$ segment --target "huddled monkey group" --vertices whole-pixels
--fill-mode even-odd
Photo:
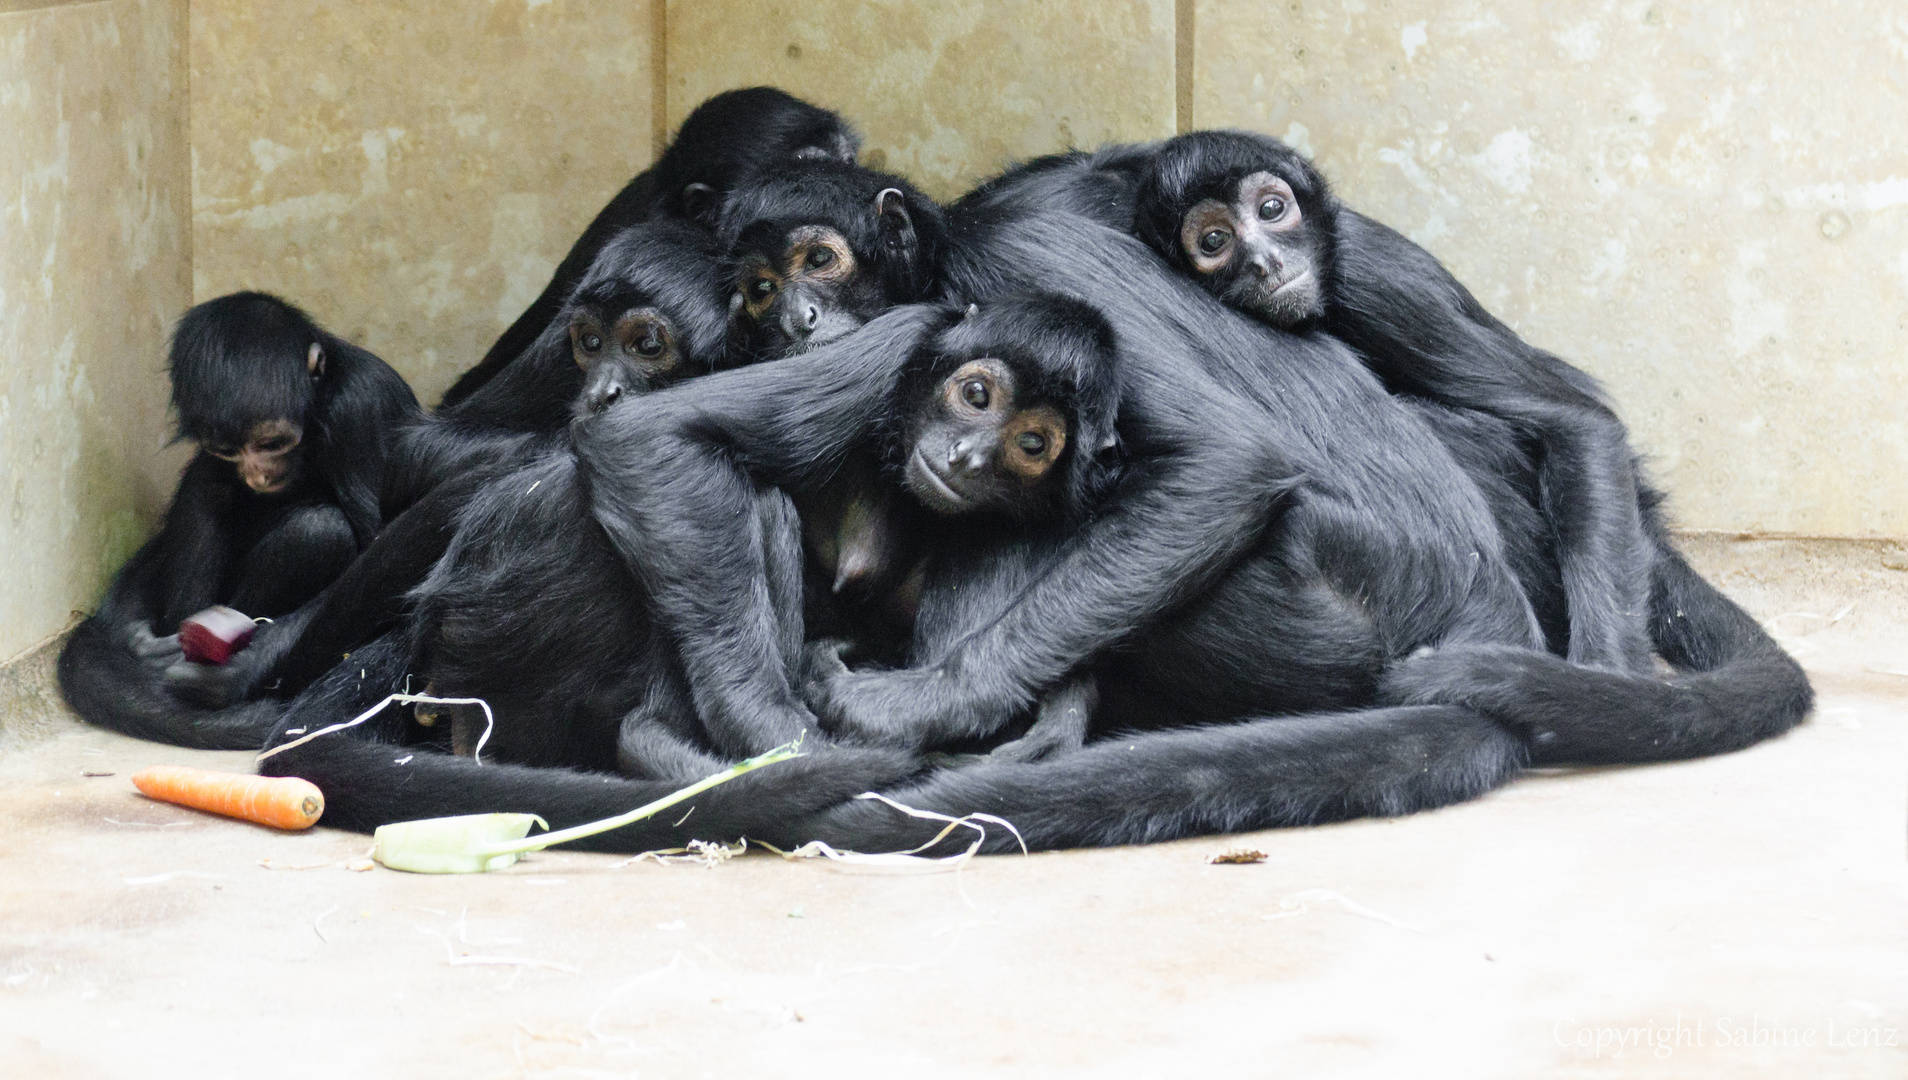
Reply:
[[[795,738],[804,754],[697,795],[692,812],[626,826],[578,845],[626,852],[741,837],[878,852],[919,848],[941,830],[863,792],[943,815],[993,814],[1019,831],[989,830],[985,850],[1117,844],[1416,811],[1478,796],[1530,767],[1658,761],[1732,751],[1789,729],[1812,707],[1807,677],[1755,621],[1684,562],[1620,421],[1595,380],[1495,319],[1428,251],[1338,201],[1310,161],[1263,134],[1212,130],[1020,163],[945,206],[857,160],[859,139],[844,118],[767,87],[719,94],[692,112],[664,154],[596,216],[536,301],[428,413],[389,367],[275,297],[249,292],[202,303],[180,319],[169,358],[179,435],[197,446],[159,533],[137,553],[61,654],[60,683],[76,711],[103,727],[190,747],[274,749],[407,689],[488,704],[390,706],[360,726],[283,748],[260,768],[317,782],[339,828],[490,810],[539,813],[556,829],[621,812]],[[184,656],[179,624],[211,604],[270,620],[222,666]]]

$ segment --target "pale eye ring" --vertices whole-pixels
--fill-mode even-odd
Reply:
[[[990,405],[991,397],[985,382],[978,379],[972,379],[963,383],[960,389],[962,399],[969,405],[978,410],[984,410]]]
[[[1230,240],[1230,234],[1224,229],[1213,229],[1202,234],[1198,242],[1200,251],[1207,256],[1214,255],[1223,250]]]
[[[1015,445],[1025,454],[1036,457],[1044,453],[1048,447],[1046,438],[1036,432],[1027,431],[1019,434],[1015,437]]]
[[[1285,215],[1287,208],[1287,204],[1283,198],[1273,195],[1261,203],[1258,212],[1261,220],[1270,221],[1276,221]]]

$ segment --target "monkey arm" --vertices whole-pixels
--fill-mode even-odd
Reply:
[[[230,567],[231,538],[222,519],[238,483],[231,466],[202,452],[189,464],[166,514],[164,552],[160,565],[162,608],[154,632],[163,636],[175,633],[180,621],[219,601],[220,587]]]
[[[1002,613],[928,665],[889,672],[837,672],[808,686],[809,703],[836,729],[879,744],[918,747],[993,734],[1091,658],[1166,611],[1199,593],[1260,539],[1275,505],[1294,484],[1281,456],[1246,427],[1220,432],[1208,427],[1198,439],[1131,467],[1110,508],[1076,535],[1056,565]]]
[[[1508,419],[1541,444],[1537,462],[1541,510],[1553,526],[1569,614],[1569,661],[1617,670],[1648,670],[1650,647],[1647,628],[1650,547],[1641,524],[1635,462],[1626,430],[1591,378],[1551,354],[1531,346],[1487,312],[1433,256],[1393,230],[1347,209],[1338,214],[1334,304],[1327,316],[1327,329],[1358,349],[1390,388]]]
[[[482,428],[450,419],[431,417],[422,419],[402,433],[385,468],[380,504],[384,521],[392,521],[446,482],[479,475],[492,477],[528,458],[550,436],[520,431]],[[460,490],[472,490],[473,484],[459,483]]]
[[[769,584],[768,553],[756,509],[759,483],[799,490],[815,486],[884,413],[902,365],[944,314],[935,308],[915,307],[893,310],[839,341],[793,358],[703,377],[656,393],[628,397],[572,428],[596,517],[650,598],[657,624],[676,644],[699,713],[717,747],[734,756],[756,753],[815,729],[815,720],[791,686],[783,620]]]

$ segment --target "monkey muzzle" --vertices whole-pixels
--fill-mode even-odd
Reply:
[[[237,464],[238,473],[245,484],[257,494],[265,495],[278,494],[290,487],[296,478],[296,472],[292,464],[290,451],[282,451],[275,453],[248,452],[240,454]]]

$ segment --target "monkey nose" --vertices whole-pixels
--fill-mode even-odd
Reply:
[[[818,305],[810,302],[788,310],[781,320],[784,331],[790,339],[803,340],[812,335],[819,322],[821,315]]]
[[[947,463],[950,468],[965,473],[976,473],[986,466],[986,454],[977,441],[965,438],[958,441],[950,448]]]
[[[613,382],[595,392],[590,402],[592,412],[599,412],[618,401],[625,390],[620,382]]]

